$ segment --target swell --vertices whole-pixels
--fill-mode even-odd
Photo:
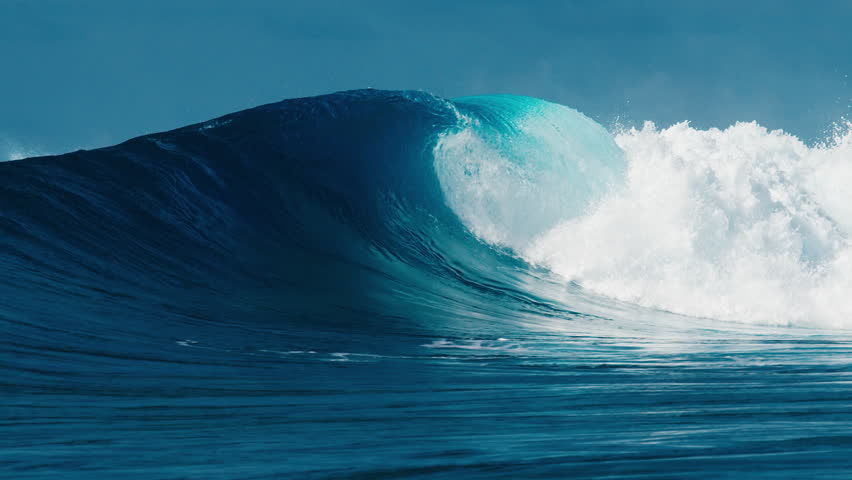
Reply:
[[[564,314],[567,308],[542,293],[561,289],[546,272],[530,268],[509,251],[479,241],[449,206],[435,167],[435,149],[442,136],[465,130],[470,120],[452,103],[425,93],[364,90],[270,104],[168,132],[139,137],[113,147],[0,164],[0,249],[6,274],[1,279],[5,303],[0,310],[12,332],[28,344],[71,345],[90,340],[162,343],[236,327],[257,341],[258,332],[273,331],[316,338],[341,329],[349,333],[330,336],[343,343],[358,341],[358,333],[387,335],[428,330],[483,332],[491,327],[523,329],[521,320],[539,322]],[[114,346],[116,352],[128,352],[127,346]]]
[[[823,147],[807,147],[792,136],[745,124],[723,131],[697,131],[682,125],[661,132],[651,127],[613,137],[600,126],[572,109],[533,98],[502,95],[445,100],[425,93],[362,90],[270,104],[168,132],[143,136],[113,147],[0,163],[0,256],[3,317],[34,335],[39,329],[110,338],[187,338],[198,328],[280,329],[314,338],[337,328],[341,342],[356,334],[379,333],[525,331],[530,324],[557,329],[582,316],[609,318],[644,316],[636,304],[677,313],[746,322],[844,324],[842,293],[847,276],[844,202],[820,187],[840,184],[830,172],[842,172],[846,135]]]

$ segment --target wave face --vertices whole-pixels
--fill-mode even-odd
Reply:
[[[442,134],[435,148],[435,165],[447,202],[473,233],[490,244],[503,245],[521,252],[535,238],[562,221],[579,216],[615,186],[623,183],[626,167],[622,152],[605,129],[590,119],[567,107],[527,97],[502,95],[471,97],[455,100],[463,119],[462,128]]]
[[[0,163],[0,365],[4,370],[0,476],[11,478],[583,478],[655,478],[702,474],[716,478],[800,478],[805,464],[809,478],[832,478],[847,470],[852,394],[843,378],[852,372],[852,344],[845,330],[852,315],[849,237],[852,221],[846,188],[852,175],[852,137],[840,131],[823,145],[807,146],[791,135],[750,124],[701,131],[684,124],[611,133],[573,109],[536,99],[505,95],[442,99],[425,93],[363,90],[274,103],[107,148]]]

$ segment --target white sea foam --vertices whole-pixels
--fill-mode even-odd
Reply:
[[[32,157],[39,156],[48,154],[39,148],[28,147],[7,138],[0,136],[0,162],[5,161],[12,161]]]
[[[661,130],[647,122],[641,130],[633,129],[616,135],[616,142],[625,151],[628,167],[626,184],[614,190],[581,216],[567,219],[518,251],[523,257],[603,295],[677,313],[743,322],[783,325],[816,324],[834,327],[852,327],[852,251],[849,240],[852,233],[852,136],[848,123],[823,144],[810,147],[791,134],[766,129],[754,123],[740,123],[725,129],[698,130],[684,122]]]
[[[471,350],[491,352],[530,353],[530,351],[518,343],[510,341],[504,338],[500,338],[496,340],[483,340],[475,339],[459,341],[445,340],[447,339],[436,340],[428,344],[421,345],[426,348],[441,349],[452,349]]]

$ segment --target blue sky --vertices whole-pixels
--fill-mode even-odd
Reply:
[[[575,107],[606,125],[618,118],[628,124],[651,120],[663,125],[688,119],[698,127],[725,126],[737,120],[753,120],[812,140],[850,111],[852,60],[852,2],[827,0],[808,5],[802,1],[458,1],[208,1],[0,0],[0,155],[14,148],[43,153],[108,145],[141,134],[164,130],[280,99],[365,87],[426,90],[447,97],[489,93],[513,93],[540,97]]]

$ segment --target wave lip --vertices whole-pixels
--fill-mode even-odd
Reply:
[[[460,111],[462,127],[441,135],[434,152],[436,169],[448,203],[470,229],[480,238],[487,242],[521,251],[536,237],[561,221],[581,215],[613,187],[623,183],[626,167],[622,152],[603,127],[571,108],[534,98],[510,95],[489,95],[455,99],[454,103]]]

